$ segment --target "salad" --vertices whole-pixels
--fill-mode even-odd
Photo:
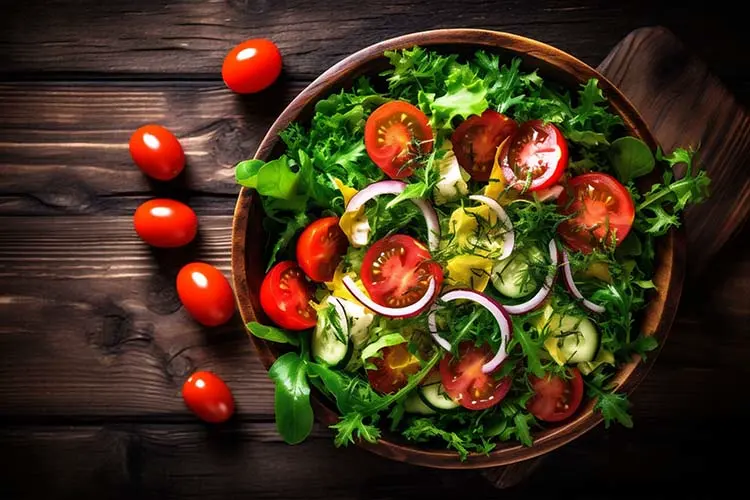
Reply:
[[[482,50],[467,58],[417,48],[385,52],[391,67],[377,79],[360,78],[353,86],[318,102],[310,124],[293,123],[280,134],[287,152],[269,161],[250,159],[236,165],[237,183],[257,191],[264,210],[266,273],[260,292],[261,307],[274,326],[252,322],[246,326],[254,336],[289,346],[268,372],[274,381],[277,428],[288,444],[302,442],[312,430],[311,386],[330,399],[339,410],[340,420],[333,427],[336,446],[360,440],[374,442],[386,431],[414,443],[448,447],[464,459],[471,453],[490,453],[500,442],[514,440],[531,447],[535,431],[573,418],[585,399],[593,400],[607,427],[614,421],[630,427],[629,402],[609,381],[619,365],[658,347],[655,338],[638,334],[637,317],[652,290],[656,239],[678,224],[682,209],[707,197],[709,178],[694,166],[694,151],[680,148],[667,155],[628,135],[620,118],[611,112],[596,79],[591,79],[574,94],[521,68],[521,59],[506,60]],[[636,189],[636,182],[654,178],[647,189]],[[679,164],[685,175],[674,174]]]

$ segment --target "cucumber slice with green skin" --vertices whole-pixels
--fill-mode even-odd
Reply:
[[[405,412],[424,415],[431,415],[436,413],[436,411],[425,404],[419,394],[417,389],[407,396],[404,405]]]
[[[515,253],[505,259],[498,261],[493,268],[491,278],[493,285],[499,293],[510,298],[520,298],[528,295],[536,291],[540,285],[529,272],[532,265],[540,265],[544,264],[544,257],[541,252],[537,247],[531,247],[524,251]]]
[[[548,322],[550,335],[545,342],[545,347],[558,364],[570,364],[591,361],[595,358],[599,348],[599,335],[594,324],[588,318],[573,316],[552,314]]]
[[[452,399],[445,391],[445,389],[441,382],[420,386],[417,390],[419,396],[425,405],[437,412],[442,412],[454,410],[461,405]]]
[[[341,302],[330,302],[333,307],[332,311],[319,312],[317,323],[311,339],[311,353],[314,358],[332,367],[346,366],[354,350],[353,343],[351,339],[349,323]]]

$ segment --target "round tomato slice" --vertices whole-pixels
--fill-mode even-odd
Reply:
[[[494,162],[496,151],[504,140],[515,133],[518,127],[516,122],[504,115],[488,108],[481,116],[472,116],[460,124],[451,136],[452,147],[460,166],[469,173],[474,180],[481,181],[488,181]]]
[[[568,181],[566,188],[558,198],[557,202],[561,212],[572,217],[558,225],[558,232],[570,248],[589,254],[596,247],[616,245],[623,241],[632,227],[635,211],[634,203],[628,190],[612,176],[601,173],[588,173],[574,177]]]
[[[314,327],[317,321],[317,315],[315,309],[310,304],[314,294],[314,286],[306,278],[303,272],[295,262],[289,261],[283,261],[276,264],[269,272],[263,280],[260,296],[262,308],[272,321],[281,327],[292,330],[303,330]]]
[[[302,270],[314,281],[319,282],[332,281],[337,267],[348,247],[348,239],[340,227],[338,217],[325,217],[317,220],[307,226],[300,236],[297,245],[297,260]]]
[[[448,394],[465,408],[472,410],[482,410],[498,404],[509,392],[512,382],[510,376],[498,379],[492,374],[486,374],[481,371],[482,366],[492,359],[494,354],[487,346],[477,347],[472,341],[464,341],[459,346],[459,357],[457,361],[449,352],[440,362],[440,371],[442,382]]]
[[[378,304],[388,307],[401,308],[417,302],[427,291],[431,277],[436,280],[436,289],[439,290],[443,280],[443,273],[441,267],[431,259],[430,251],[421,243],[410,236],[398,234],[383,238],[374,243],[365,254],[360,272],[363,285],[372,300]]]
[[[578,369],[571,369],[571,378],[565,379],[555,375],[547,374],[545,378],[530,377],[530,382],[535,394],[527,403],[527,408],[537,419],[548,422],[559,422],[572,416],[581,404],[583,397],[583,379]]]
[[[419,360],[412,354],[408,350],[408,345],[405,343],[392,346],[387,346],[380,351],[381,357],[368,358],[368,362],[373,364],[377,369],[367,369],[367,374],[370,385],[377,391],[384,394],[396,392],[408,383],[408,377],[414,374],[419,370],[420,366]]]
[[[561,177],[568,162],[568,149],[566,141],[558,128],[550,123],[545,124],[540,120],[533,120],[522,123],[516,132],[506,145],[501,155],[501,165],[508,184],[521,191],[534,191],[546,188],[556,183]]]
[[[431,152],[433,145],[433,132],[429,125],[427,116],[412,104],[402,101],[392,101],[378,107],[368,118],[365,128],[365,144],[367,153],[374,163],[390,177],[394,179],[400,179],[410,176],[414,169],[413,162],[418,156]]]

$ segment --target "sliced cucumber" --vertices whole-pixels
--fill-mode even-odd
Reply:
[[[405,401],[404,406],[406,412],[411,413],[427,415],[433,414],[437,412],[432,408],[426,405],[420,396],[417,390],[408,395]]]
[[[575,316],[553,314],[548,321],[550,335],[545,342],[545,346],[553,359],[560,365],[568,363],[572,364],[590,361],[594,359],[599,347],[599,335],[594,324],[588,318]]]
[[[313,357],[330,366],[345,366],[351,357],[354,347],[350,337],[350,330],[347,318],[341,305],[337,304],[329,311],[321,311],[318,315],[318,321],[311,339],[311,352]]]
[[[453,410],[459,407],[459,403],[453,400],[445,391],[445,389],[442,383],[433,383],[426,385],[420,386],[417,391],[424,404],[436,411],[443,412]]]
[[[494,287],[503,295],[510,298],[521,298],[534,292],[539,288],[539,284],[530,273],[530,267],[533,265],[539,265],[544,263],[544,258],[540,250],[536,247],[529,247],[526,251],[515,253],[505,259],[498,261],[493,268],[491,279]]]

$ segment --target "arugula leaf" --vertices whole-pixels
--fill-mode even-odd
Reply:
[[[466,440],[454,432],[449,432],[440,428],[429,418],[416,418],[411,423],[402,433],[407,439],[418,442],[425,442],[437,437],[445,441],[447,446],[457,451],[462,461],[466,459],[470,451],[467,445],[472,446]]]
[[[533,333],[524,328],[524,325],[518,325],[514,322],[513,327],[513,336],[511,342],[517,341],[521,346],[526,359],[527,370],[537,377],[543,377],[545,373],[541,363],[540,356],[542,349],[544,339],[540,336],[536,334],[536,338],[532,338]]]
[[[585,381],[588,388],[589,396],[596,398],[596,402],[594,406],[594,410],[599,410],[604,420],[605,428],[608,428],[613,422],[617,422],[627,428],[633,428],[633,423],[632,418],[629,413],[629,409],[631,405],[626,395],[614,392],[613,386],[607,382],[611,375],[607,374],[599,368],[591,381]]]
[[[306,213],[302,212],[296,214],[293,218],[289,219],[287,224],[279,236],[271,250],[271,251],[266,268],[266,272],[276,263],[276,259],[278,254],[281,250],[286,248],[298,232],[306,227],[311,221],[309,215]]]
[[[631,352],[638,353],[644,360],[648,359],[646,353],[654,350],[658,348],[658,341],[652,336],[648,336],[641,334],[632,342],[626,347]]]
[[[335,424],[330,427],[338,432],[333,440],[336,447],[345,446],[350,443],[354,443],[355,437],[372,443],[376,443],[381,434],[377,426],[372,423],[366,423],[365,419],[373,421],[372,417],[367,417],[359,413],[350,413],[345,415]]]
[[[517,437],[521,443],[528,447],[532,446],[533,442],[530,432],[529,421],[533,420],[533,416],[524,412],[519,412],[514,415],[513,419],[515,426],[515,432]]]
[[[284,440],[289,444],[296,444],[301,442],[310,434],[313,424],[313,413],[309,398],[310,388],[308,383],[305,363],[296,352],[290,352],[283,355],[276,360],[269,371],[269,376],[275,383],[275,410],[277,429]]]
[[[679,226],[679,219],[677,213],[686,208],[688,204],[695,204],[703,201],[708,197],[710,180],[705,171],[694,172],[693,165],[695,151],[678,148],[670,156],[664,156],[659,149],[656,156],[656,160],[666,162],[668,166],[663,175],[663,183],[654,185],[637,206],[635,225],[641,231],[657,236],[663,235],[672,227]],[[673,170],[676,166],[686,164],[685,175],[676,181]]]
[[[633,179],[650,173],[655,168],[655,159],[649,147],[642,140],[629,136],[625,136],[614,141],[611,145],[608,154],[613,167],[619,179],[623,183],[628,183]]]
[[[250,322],[245,326],[253,335],[259,338],[273,342],[289,344],[295,346],[299,346],[299,338],[289,334],[285,331],[274,327],[265,325],[255,322]]]

